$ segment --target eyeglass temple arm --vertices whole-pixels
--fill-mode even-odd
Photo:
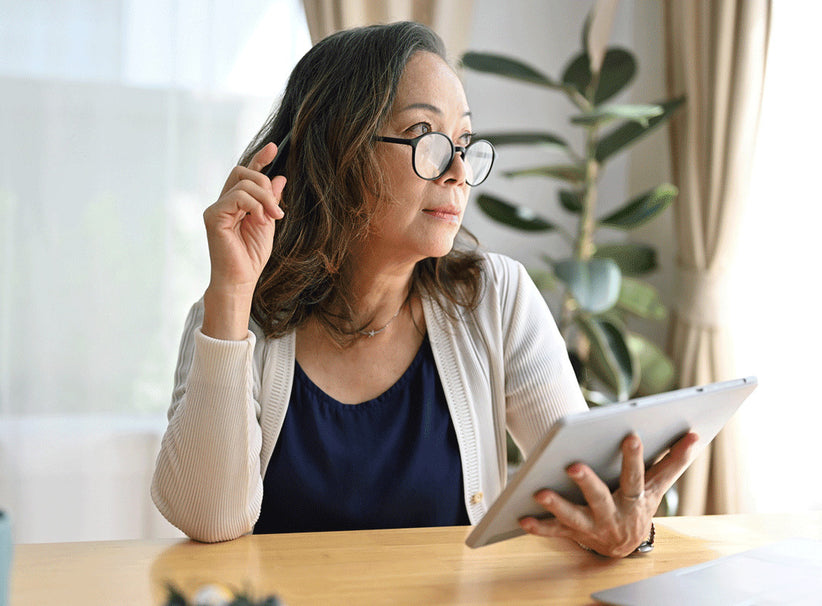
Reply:
[[[278,173],[278,171],[284,162],[287,155],[287,151],[291,136],[291,132],[289,131],[277,146],[277,154],[273,161],[267,166],[260,171],[270,179],[273,179]]]
[[[374,138],[378,141],[386,142],[403,144],[408,145],[414,147],[413,139],[397,138],[393,137],[381,136],[377,136]]]

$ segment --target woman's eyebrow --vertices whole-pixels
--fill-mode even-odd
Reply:
[[[414,109],[421,109],[429,111],[438,115],[442,115],[443,114],[442,110],[435,106],[427,103],[420,102],[410,104],[404,107],[398,111],[403,112]],[[471,110],[464,112],[463,117],[471,117]]]

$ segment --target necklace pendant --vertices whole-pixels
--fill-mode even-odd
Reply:
[[[359,333],[370,338],[385,331],[392,322],[398,317],[404,306],[405,302],[403,304],[392,317],[388,322],[379,329],[365,330],[358,330]]]

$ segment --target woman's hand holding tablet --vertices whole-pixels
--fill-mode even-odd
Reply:
[[[548,519],[527,516],[520,520],[521,527],[527,532],[540,536],[568,538],[593,551],[611,557],[623,557],[633,552],[649,535],[652,519],[664,495],[690,463],[698,437],[695,433],[688,433],[675,444],[663,459],[645,471],[642,442],[637,435],[629,435],[622,443],[622,466],[619,489],[612,494],[606,483],[587,465],[577,462],[567,468],[568,477],[578,486],[587,501],[587,505],[574,504],[549,489],[539,491],[533,498],[555,517]]]
[[[650,537],[651,521],[664,495],[703,447],[710,443],[757,384],[755,376],[735,380],[682,389],[568,415],[558,420],[508,483],[466,540],[468,546],[477,547],[529,533],[542,536],[567,538],[603,555],[618,557],[628,555]]]

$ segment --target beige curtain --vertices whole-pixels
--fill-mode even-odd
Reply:
[[[733,311],[726,309],[724,293],[741,212],[746,201],[763,87],[771,11],[770,0],[665,0],[665,15],[668,92],[671,96],[686,94],[687,101],[671,122],[671,150],[674,179],[681,192],[675,206],[678,247],[678,290],[672,324],[670,349],[678,369],[680,385],[687,386],[731,378],[732,365],[725,318]],[[730,423],[679,481],[680,515],[690,515],[737,512],[746,509],[743,487],[740,483],[734,423]]]
[[[404,20],[416,21],[429,26],[443,38],[451,58],[457,58],[467,50],[472,19],[473,0],[303,0],[309,29],[313,43],[336,31],[358,26]]]

